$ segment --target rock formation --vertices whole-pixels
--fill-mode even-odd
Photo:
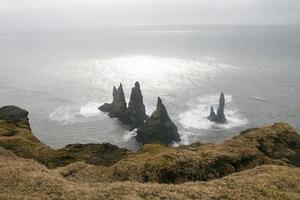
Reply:
[[[115,86],[113,89],[113,102],[109,104],[107,103],[99,107],[99,111],[100,110],[104,112],[108,112],[110,117],[113,118],[119,118],[121,122],[127,125],[130,125],[130,119],[128,113],[127,105],[123,89],[121,82],[120,85],[118,89],[117,90]]]
[[[213,106],[211,106],[210,113],[210,115],[208,117],[209,120],[213,122],[220,123],[226,123],[227,121],[224,113],[225,103],[225,97],[223,93],[221,93],[219,101],[219,106],[217,111],[217,115],[215,112]]]
[[[29,112],[25,110],[15,106],[5,106],[1,108],[0,109],[0,119],[4,120],[10,123],[15,123],[20,122],[21,119],[27,119],[28,113]]]
[[[216,118],[216,114],[214,110],[214,108],[212,105],[210,108],[210,114],[208,118],[210,121],[214,121]]]
[[[128,108],[128,112],[130,120],[130,126],[131,130],[135,129],[136,128],[142,127],[146,118],[145,106],[143,102],[143,98],[142,93],[140,89],[140,85],[139,82],[136,82],[134,88],[132,88],[130,100]]]
[[[117,90],[115,86],[113,89],[113,102],[111,103],[106,103],[99,107],[99,111],[100,110],[104,112],[108,112],[110,117],[113,118],[119,118],[122,123],[128,125],[130,125],[130,129],[132,130],[139,127],[143,126],[145,119],[146,119],[145,106],[143,102],[143,98],[139,82],[135,82],[135,87],[132,88],[131,94],[130,101],[127,109],[127,106],[123,89],[121,83],[118,89]]]
[[[153,113],[150,118],[148,118],[142,127],[138,129],[136,139],[137,141],[142,143],[143,144],[155,143],[170,144],[173,142],[180,142],[181,140],[176,125],[172,122],[164,105],[162,102],[162,100],[158,97],[157,105],[156,109]]]

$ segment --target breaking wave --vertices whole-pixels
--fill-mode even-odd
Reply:
[[[242,116],[238,111],[238,109],[232,107],[232,103],[233,99],[231,95],[225,95],[226,103],[225,113],[227,120],[227,124],[218,124],[211,121],[207,119],[210,111],[210,106],[217,108],[218,104],[219,95],[210,95],[199,98],[195,102],[189,102],[188,105],[194,108],[180,114],[179,117],[179,121],[183,126],[183,127],[187,129],[191,128],[198,129],[207,129],[216,128],[221,129],[219,128],[227,129],[244,126],[248,123],[247,119]]]
[[[98,117],[97,120],[99,120],[99,117],[105,117],[105,114],[98,110],[98,108],[101,104],[96,103],[92,102],[90,102],[84,105],[72,105],[62,106],[58,108],[49,114],[49,117],[51,121],[55,121],[60,123],[63,124],[70,124],[84,122],[88,121],[92,117]]]
[[[134,131],[125,131],[125,134],[123,135],[123,139],[126,143],[127,142],[134,138],[137,134],[137,129],[132,130]]]

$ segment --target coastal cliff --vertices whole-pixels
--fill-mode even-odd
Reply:
[[[300,199],[300,136],[291,126],[285,123],[278,123],[268,126],[246,130],[229,140],[225,141],[221,144],[202,144],[198,143],[186,146],[170,147],[159,144],[151,144],[145,145],[137,153],[108,144],[91,144],[83,145],[79,144],[69,145],[61,149],[55,150],[40,142],[33,134],[29,125],[28,112],[17,107],[11,106],[0,108],[0,199],[153,199]]]

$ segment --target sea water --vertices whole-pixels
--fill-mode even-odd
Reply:
[[[41,141],[54,148],[59,148],[71,143],[110,143],[136,150],[140,145],[135,142],[136,130],[130,131],[116,119],[112,119],[97,109],[103,102],[112,102],[112,87],[122,82],[128,103],[131,89],[136,81],[140,82],[148,115],[154,112],[158,95],[162,98],[172,119],[178,127],[182,140],[181,144],[189,144],[195,142],[210,142],[217,143],[229,138],[247,128],[270,124],[280,121],[288,122],[300,131],[300,26],[204,26],[148,27],[135,27],[108,28],[94,32],[34,33],[0,33],[0,105],[17,105],[28,110],[33,132]],[[207,120],[211,105],[217,109],[218,99],[221,92],[225,93],[226,104],[225,111],[228,123],[223,125],[213,123]]]

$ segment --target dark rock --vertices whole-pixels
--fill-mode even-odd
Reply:
[[[18,122],[23,118],[27,118],[28,116],[28,111],[25,110],[15,106],[5,106],[1,108],[0,109],[0,119],[4,120],[10,123],[17,122]]]
[[[134,88],[132,88],[130,100],[128,108],[128,111],[130,119],[130,126],[131,130],[135,129],[136,128],[142,127],[146,118],[145,106],[143,102],[143,98],[142,93],[140,89],[140,85],[139,82],[136,82]]]
[[[219,101],[219,108],[218,106],[217,115],[214,111],[214,109],[215,108],[211,107],[210,112],[210,114],[208,118],[210,121],[218,123],[227,123],[227,121],[224,113],[225,105],[225,97],[223,93],[221,93]]]
[[[180,142],[181,140],[176,126],[171,120],[165,107],[162,102],[162,100],[158,97],[157,105],[156,109],[153,113],[150,118],[148,118],[142,127],[138,129],[136,139],[137,141],[142,143],[143,144],[155,143],[170,144],[173,142]]]
[[[99,107],[99,110],[105,112],[111,112],[112,110],[112,104],[108,103],[107,103],[103,104],[103,105]]]
[[[212,105],[210,109],[210,114],[208,118],[210,121],[215,121],[217,115],[216,114],[214,110],[214,108]]]
[[[113,118],[119,118],[122,123],[129,125],[130,123],[130,119],[128,113],[127,105],[122,85],[121,83],[119,87],[117,90],[115,86],[113,89],[113,102],[109,104],[110,103],[106,103],[99,107],[99,111],[100,110],[104,112],[108,112],[110,117]]]
[[[9,123],[17,124],[22,125],[18,122],[23,122],[23,126],[29,127],[28,111],[25,110],[15,106],[5,106],[1,108],[0,109],[0,120],[4,120]]]

